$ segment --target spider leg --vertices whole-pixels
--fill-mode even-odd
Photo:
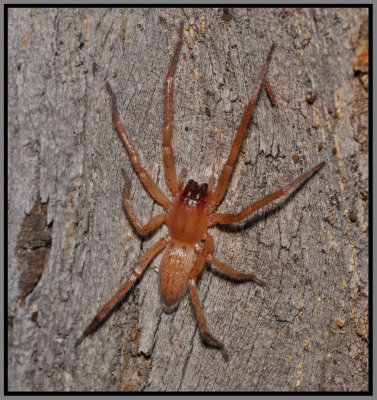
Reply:
[[[208,187],[208,193],[211,194],[215,185],[216,181],[215,177],[213,175],[209,178]]]
[[[76,340],[75,347],[76,347],[90,334],[94,332],[106,319],[117,304],[119,304],[143,273],[148,265],[155,256],[164,249],[168,242],[168,238],[162,238],[146,251],[142,256],[133,270],[131,274],[125,283],[111,299],[99,311],[80,337]]]
[[[210,334],[205,318],[200,302],[198,294],[196,282],[198,277],[204,268],[206,260],[206,256],[212,253],[214,246],[214,242],[212,236],[208,235],[203,248],[200,252],[196,252],[197,256],[193,267],[190,272],[188,284],[189,289],[191,298],[195,311],[199,325],[202,336],[211,344],[220,349],[222,353],[225,360],[228,361],[228,356],[226,351],[222,343]]]
[[[174,196],[177,192],[178,186],[177,176],[171,143],[172,121],[172,101],[173,77],[174,69],[182,40],[183,23],[181,23],[179,34],[179,39],[166,77],[165,88],[165,107],[164,114],[163,137],[163,155],[166,179],[167,179],[167,183]]]
[[[267,283],[264,282],[257,278],[255,275],[251,274],[246,274],[238,271],[224,264],[210,254],[209,253],[206,257],[207,261],[208,261],[216,267],[227,273],[229,275],[237,279],[243,280],[246,281],[253,281],[259,285],[262,286],[267,286]]]
[[[214,246],[214,240],[212,236],[207,233],[207,238],[203,250],[196,250],[198,255],[197,261],[200,255],[201,259],[201,263],[202,267],[197,269],[193,268],[193,273],[199,276],[204,267],[204,263],[203,259],[207,260],[207,261],[228,274],[229,275],[237,279],[244,280],[250,280],[255,282],[261,286],[267,286],[267,284],[256,277],[252,274],[246,274],[238,271],[224,264],[214,257],[212,255],[213,250]]]
[[[130,220],[134,227],[142,233],[146,234],[156,229],[163,223],[166,221],[167,213],[162,213],[152,218],[146,225],[142,225],[142,224],[136,216],[131,203],[128,197],[131,184],[130,180],[125,171],[122,168],[122,173],[126,182],[125,183],[123,202],[126,212]]]
[[[183,168],[181,171],[179,178],[178,185],[179,190],[183,191],[184,189],[183,184],[184,186],[184,181],[186,177],[187,172],[186,168]]]
[[[204,338],[216,347],[220,349],[222,353],[225,360],[228,361],[228,355],[222,343],[215,338],[210,334],[200,302],[197,289],[196,282],[193,278],[189,282],[189,288],[190,294],[192,301],[196,314],[201,332]]]
[[[270,61],[274,45],[272,45],[263,69],[251,99],[245,112],[231,149],[228,159],[222,170],[218,183],[211,198],[212,206],[212,212],[222,200],[226,192],[235,162],[237,159],[240,149],[245,132],[251,118],[256,102],[260,90]]]
[[[296,185],[298,184],[323,167],[326,163],[322,162],[310,170],[303,174],[295,180],[283,188],[271,194],[247,207],[239,213],[228,214],[218,213],[213,214],[209,216],[209,225],[218,224],[228,224],[236,222],[241,220],[247,217],[262,207],[279,198]]]
[[[154,200],[160,204],[167,210],[170,206],[170,201],[167,197],[157,185],[153,180],[145,169],[141,165],[139,156],[122,126],[119,119],[117,109],[116,98],[109,83],[106,81],[106,88],[110,94],[112,105],[112,117],[114,125],[118,133],[130,156],[130,158],[134,168],[143,184],[145,188]]]

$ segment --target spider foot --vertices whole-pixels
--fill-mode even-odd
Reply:
[[[77,348],[87,336],[94,332],[101,324],[102,323],[103,323],[107,316],[100,318],[97,316],[96,316],[87,327],[84,331],[82,335],[76,340],[75,344],[75,348]]]
[[[221,351],[225,361],[228,362],[229,360],[228,354],[224,347],[220,348]]]
[[[84,339],[85,339],[86,335],[82,334],[84,335],[82,335],[76,340],[75,344],[75,348],[76,348],[81,344]]]
[[[204,340],[211,346],[212,346],[220,350],[225,360],[226,361],[230,360],[229,359],[227,351],[225,349],[223,344],[208,333],[203,333]]]
[[[76,340],[75,344],[75,348],[77,348],[83,341],[88,335],[94,331],[94,328],[90,325],[86,328],[82,335]]]
[[[247,279],[252,281],[256,283],[257,284],[262,287],[266,287],[268,286],[268,282],[263,281],[258,278],[257,278],[253,275],[249,275]]]

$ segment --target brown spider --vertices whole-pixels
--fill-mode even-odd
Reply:
[[[168,226],[169,234],[147,249],[137,264],[128,280],[97,314],[76,342],[76,347],[103,322],[114,308],[125,296],[141,276],[152,259],[166,247],[159,271],[159,284],[161,297],[164,308],[170,312],[174,309],[188,288],[203,337],[211,344],[220,349],[225,359],[228,357],[223,344],[210,333],[207,325],[199,299],[196,282],[204,268],[207,261],[234,278],[245,281],[253,281],[262,287],[266,284],[253,275],[239,272],[217,260],[212,254],[214,247],[213,237],[207,232],[208,227],[218,224],[229,224],[242,220],[260,208],[279,198],[293,187],[307,178],[322,167],[324,163],[319,164],[283,188],[247,207],[240,212],[232,214],[213,213],[225,195],[247,126],[249,122],[268,67],[274,46],[270,50],[255,90],[246,110],[235,138],[227,161],[222,171],[217,185],[214,189],[212,183],[199,185],[192,179],[184,186],[185,170],[177,177],[171,142],[172,122],[172,95],[173,73],[182,38],[183,23],[180,25],[179,40],[166,77],[165,88],[165,105],[163,135],[163,152],[164,166],[167,183],[172,193],[172,201],[163,193],[140,163],[139,157],[119,120],[115,96],[109,83],[105,84],[111,98],[113,123],[130,156],[133,166],[146,189],[153,199],[165,208],[166,212],[153,217],[145,226],[139,221],[128,198],[130,182],[123,170],[126,183],[124,191],[123,203],[127,214],[131,222],[141,233],[146,234],[154,230],[164,223]]]

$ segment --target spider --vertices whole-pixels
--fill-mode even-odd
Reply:
[[[168,186],[172,194],[172,201],[165,195],[142,166],[139,157],[119,120],[115,96],[109,83],[105,84],[111,98],[113,123],[129,154],[133,166],[145,188],[152,198],[164,208],[165,212],[153,217],[145,226],[140,222],[135,213],[129,198],[130,181],[124,171],[125,185],[123,197],[123,204],[130,221],[144,235],[156,229],[164,223],[168,226],[169,233],[145,251],[125,283],[111,299],[99,311],[76,342],[76,347],[104,321],[115,307],[119,304],[142,275],[153,258],[165,248],[159,271],[159,286],[162,303],[165,310],[169,312],[173,311],[187,291],[189,292],[203,338],[213,346],[221,350],[226,361],[228,356],[223,344],[210,333],[199,299],[197,287],[197,280],[208,262],[232,277],[242,281],[252,281],[261,286],[265,286],[265,283],[252,274],[245,274],[225,265],[212,255],[214,248],[214,239],[208,232],[208,228],[217,224],[230,224],[244,219],[260,208],[279,198],[292,188],[323,167],[324,163],[320,163],[283,188],[258,201],[239,212],[230,214],[216,213],[215,211],[226,193],[245,133],[252,115],[273,51],[274,44],[271,48],[251,99],[245,112],[227,160],[223,168],[217,185],[204,183],[200,185],[191,179],[184,185],[186,171],[183,169],[178,179],[171,143],[172,123],[172,96],[174,69],[182,40],[183,23],[179,31],[179,39],[165,80],[165,100],[163,134],[163,157],[165,174]]]

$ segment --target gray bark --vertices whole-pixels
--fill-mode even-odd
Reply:
[[[368,61],[365,51],[368,13],[366,9],[211,9],[13,9],[9,10],[8,286],[9,390],[120,391],[133,390],[178,391],[364,391],[368,389]],[[211,176],[218,177],[272,42],[276,45],[267,76],[278,103],[273,107],[265,92],[261,93],[226,196],[219,211],[236,212],[287,183],[323,160],[328,164],[295,192],[229,229],[210,228],[216,242],[215,257],[241,271],[253,273],[270,284],[266,289],[250,283],[236,283],[206,269],[199,282],[199,294],[211,333],[224,343],[230,355],[229,363],[224,361],[221,352],[203,343],[188,295],[173,314],[162,312],[158,290],[158,267],[161,255],[154,260],[139,283],[100,329],[75,349],[74,342],[101,307],[123,283],[146,248],[168,232],[165,227],[142,239],[131,226],[122,207],[123,167],[132,180],[131,198],[138,216],[145,223],[162,209],[146,193],[112,124],[109,100],[104,83],[109,80],[117,97],[121,119],[148,172],[167,193],[161,153],[162,140],[164,81],[175,45],[180,21],[184,21],[184,39],[175,74],[173,145],[178,172],[187,167],[188,178],[207,183]]]

